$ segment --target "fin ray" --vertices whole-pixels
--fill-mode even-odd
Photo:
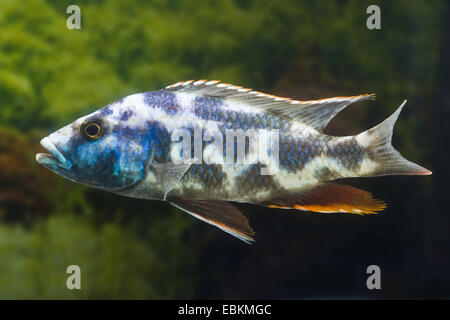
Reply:
[[[170,191],[175,188],[179,183],[181,179],[191,166],[196,160],[196,158],[192,158],[187,162],[179,164],[175,164],[170,162],[165,164],[161,164],[157,163],[152,164],[152,169],[157,179],[161,184],[163,188],[164,196],[164,200],[165,200]]]
[[[270,113],[280,116],[300,121],[305,124],[310,126],[321,132],[336,114],[350,104],[356,102],[370,99],[374,99],[374,95],[369,94],[349,97],[337,97],[317,100],[303,101],[280,97],[225,83],[221,83],[215,80],[213,81],[201,80],[197,81],[189,80],[190,81],[180,82],[169,86],[164,90],[183,92],[194,92],[201,95],[217,97],[247,104]]]
[[[189,200],[178,198],[174,198],[169,200],[172,205],[205,222],[215,226],[220,229],[249,244],[254,241],[253,237],[255,233],[248,223],[248,219],[237,209],[226,201],[208,200]]]
[[[295,209],[305,211],[309,211],[327,213],[336,213],[341,212],[357,214],[374,214],[385,209],[386,205],[381,201],[373,198],[369,192],[351,186],[332,183],[324,183],[316,187],[298,194],[281,197],[262,203],[265,206],[284,209]]]
[[[391,116],[378,125],[356,136],[356,139],[360,145],[366,149],[366,150],[377,164],[377,168],[362,175],[366,176],[401,175],[430,175],[432,172],[406,159],[392,146],[391,142],[395,123],[399,115],[407,100],[404,101]]]

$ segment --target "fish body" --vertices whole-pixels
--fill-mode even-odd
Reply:
[[[37,154],[37,162],[67,179],[99,189],[134,198],[166,201],[190,214],[223,230],[247,242],[252,241],[254,233],[247,220],[230,202],[250,203],[278,208],[320,212],[374,213],[383,209],[384,203],[373,198],[368,192],[351,187],[330,182],[339,178],[376,176],[394,174],[406,174],[425,175],[431,172],[403,158],[391,145],[392,129],[405,101],[393,115],[377,126],[356,136],[337,137],[324,134],[323,130],[331,119],[341,110],[351,103],[374,98],[370,95],[342,97],[309,101],[299,101],[278,97],[215,81],[198,80],[177,83],[159,91],[135,94],[116,101],[97,111],[78,120],[43,139],[41,143],[51,154]]]

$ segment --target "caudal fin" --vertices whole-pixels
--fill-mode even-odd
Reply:
[[[406,102],[406,99],[395,112],[388,118],[378,125],[356,136],[358,143],[365,148],[372,160],[376,163],[376,167],[363,174],[369,176],[396,175],[430,175],[432,172],[404,158],[391,144],[394,125],[402,109]]]

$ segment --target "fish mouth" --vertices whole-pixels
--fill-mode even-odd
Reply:
[[[50,140],[47,136],[46,138],[42,139],[40,143],[42,147],[43,147],[50,153],[40,153],[36,155],[36,161],[40,164],[46,167],[55,168],[61,168],[66,170],[70,170],[71,166],[69,162],[63,155]]]

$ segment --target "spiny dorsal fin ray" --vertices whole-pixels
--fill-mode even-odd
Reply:
[[[261,204],[265,206],[284,209],[295,209],[305,211],[332,213],[340,212],[358,214],[373,214],[383,210],[387,206],[381,201],[373,198],[370,193],[360,189],[346,185],[342,185],[334,183],[324,183],[314,188],[294,195],[288,195],[267,201]]]
[[[310,126],[321,132],[336,114],[350,104],[362,100],[374,99],[374,95],[369,94],[347,97],[337,97],[324,99],[305,101],[293,100],[289,98],[280,97],[225,83],[221,83],[216,80],[210,81],[204,80],[190,81],[183,81],[169,86],[164,90],[182,92],[194,92],[200,95],[222,98],[240,103],[246,104],[277,115],[300,121],[305,124]]]
[[[252,238],[255,234],[248,222],[248,219],[236,208],[230,204],[224,201],[210,200],[206,201],[198,200],[191,200],[179,198],[168,199],[172,205],[203,221],[215,226],[224,231],[249,244],[255,240]]]

